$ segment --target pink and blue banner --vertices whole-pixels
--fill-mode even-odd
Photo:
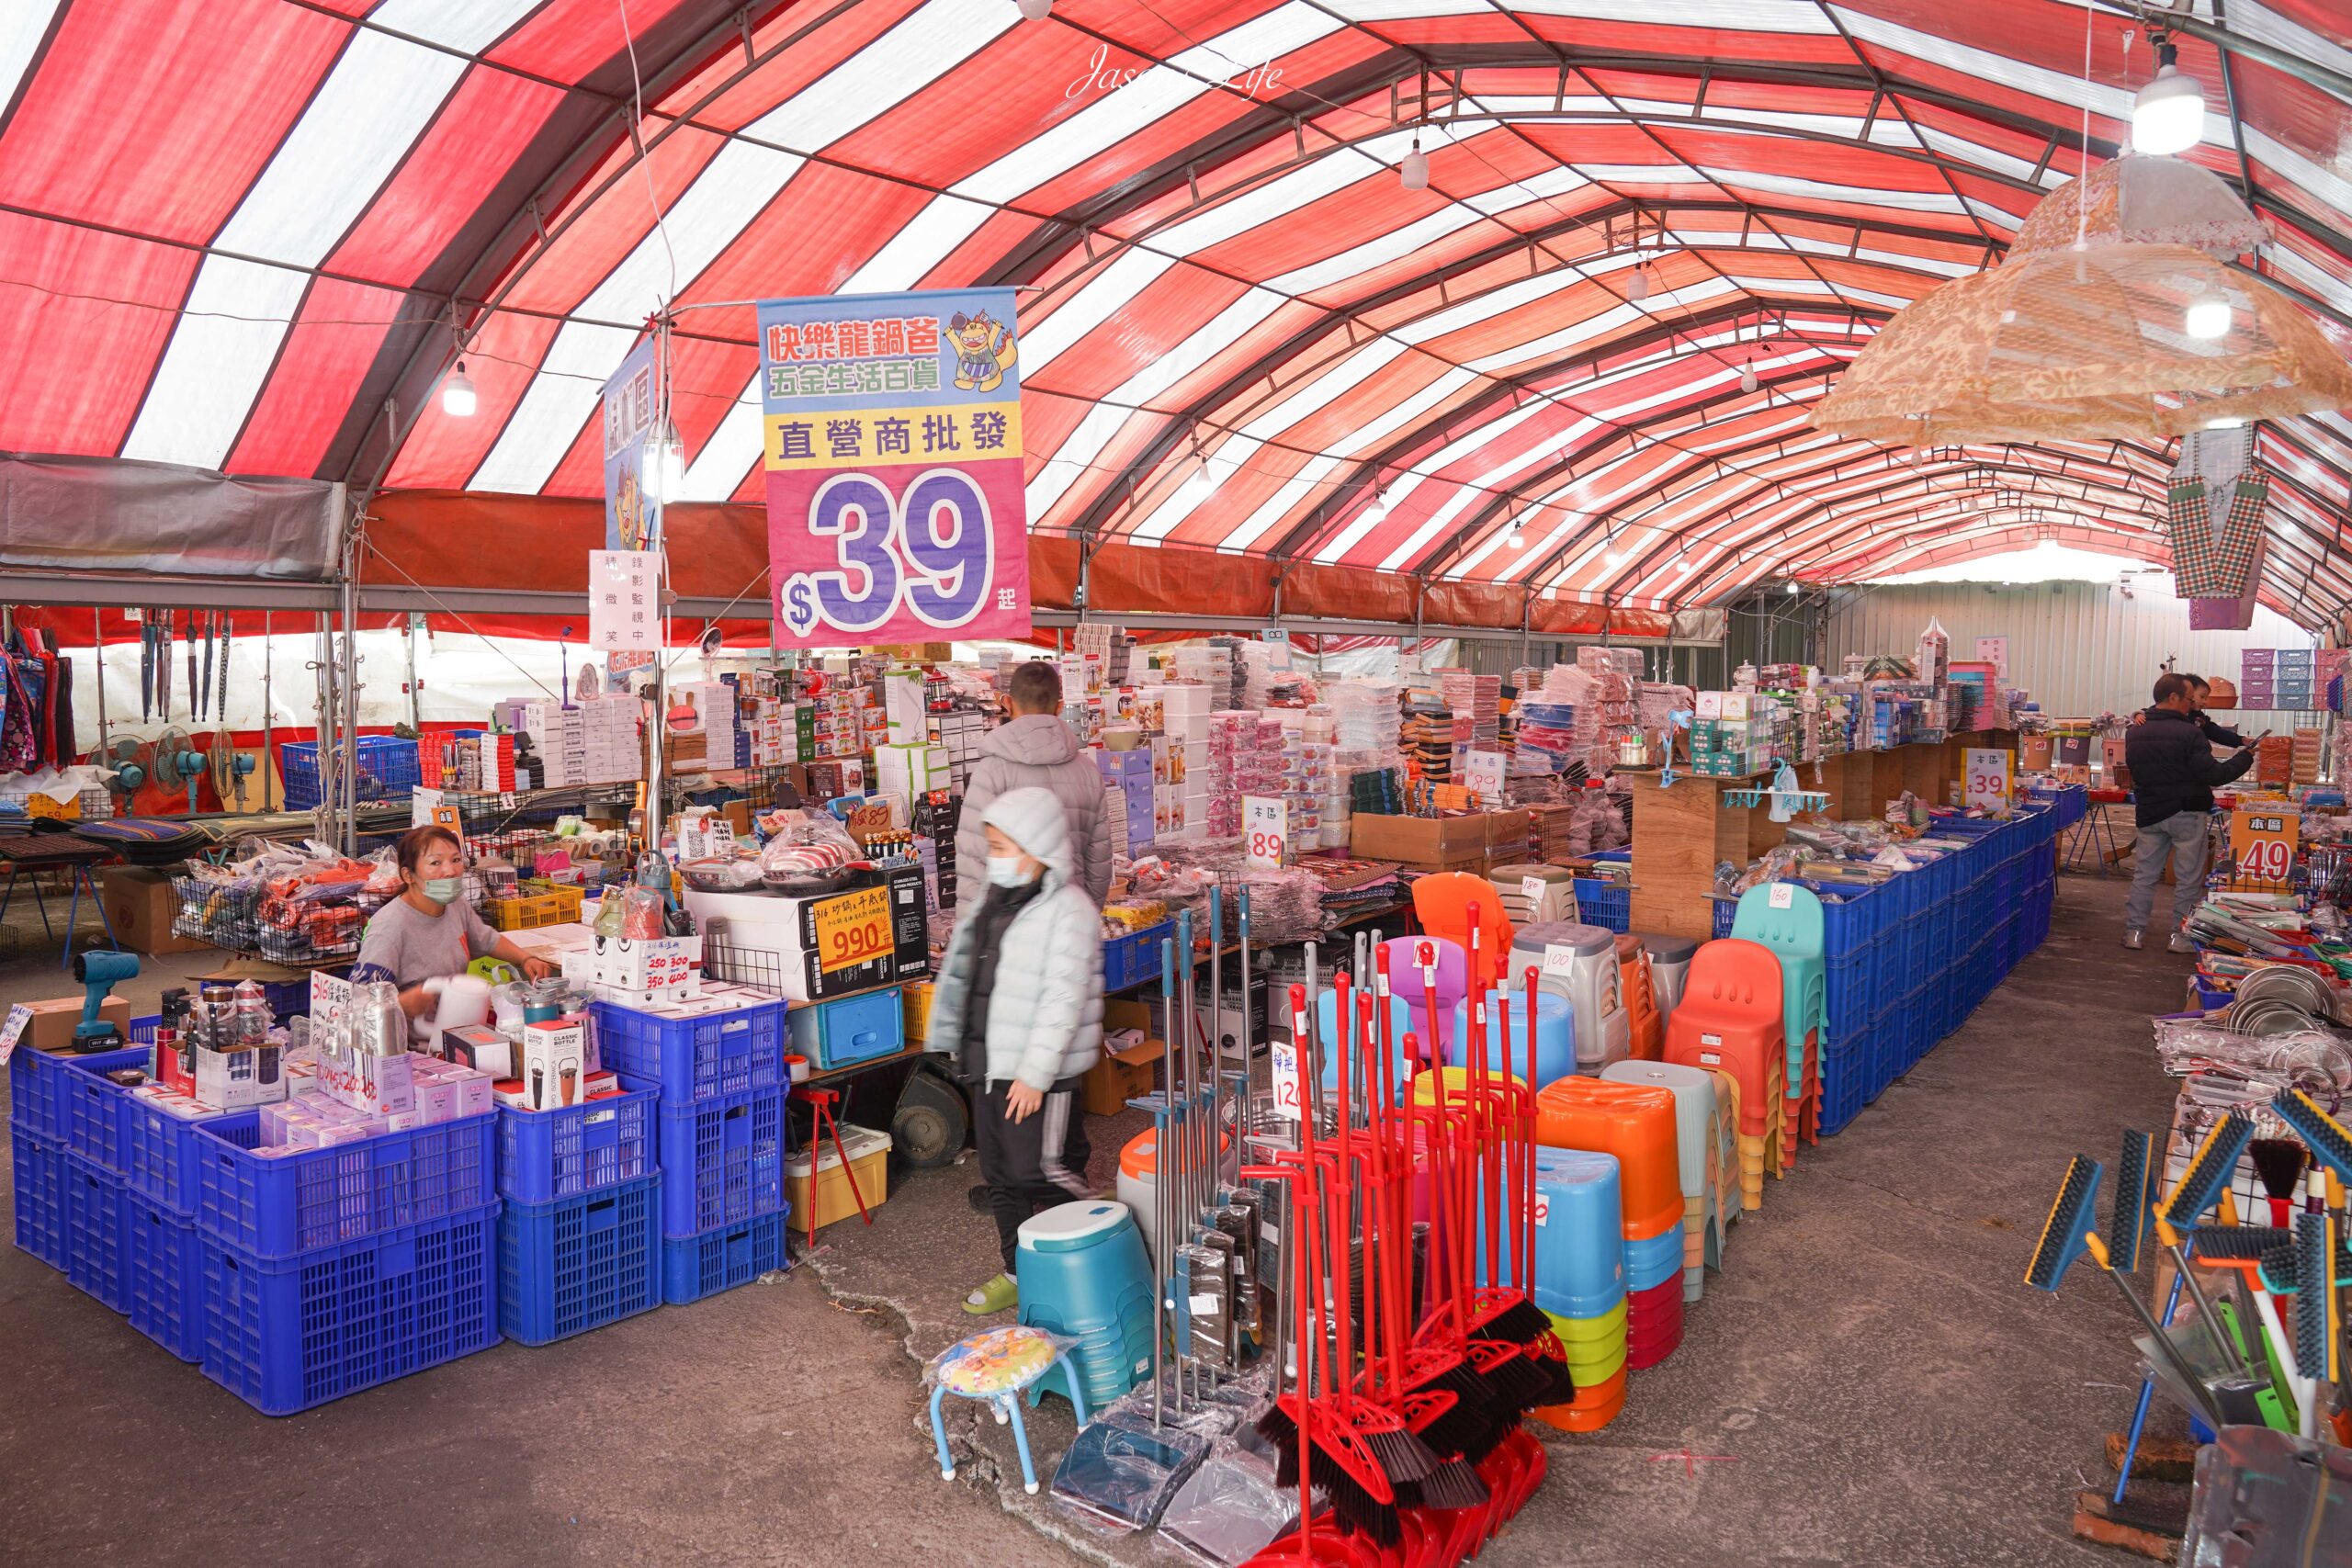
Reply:
[[[772,592],[778,647],[812,648],[1024,637],[1032,629],[1013,291],[1008,288],[763,301],[758,307]]]

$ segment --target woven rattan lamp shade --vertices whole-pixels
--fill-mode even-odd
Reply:
[[[2079,236],[2091,243],[2120,241],[2186,245],[2222,259],[2251,252],[2270,242],[2268,232],[2220,176],[2203,166],[2177,158],[2127,155],[2096,166],[2088,174],[2054,189],[2029,213],[2012,246],[2010,254],[2072,246]]]
[[[2001,266],[1945,283],[1896,315],[1847,369],[1813,416],[1816,426],[1840,434],[1912,446],[1966,441],[2175,436],[2192,430],[2352,406],[2352,367],[2299,308],[2278,291],[2187,246],[2110,242],[2011,255]],[[2189,336],[2184,320],[2191,302],[2217,299],[2230,305],[2229,330],[2211,339]]]

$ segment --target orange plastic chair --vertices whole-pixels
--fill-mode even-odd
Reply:
[[[1781,968],[1776,955],[1762,944],[1725,938],[1702,944],[1693,957],[1683,1000],[1667,1022],[1664,1060],[1731,1074],[1739,1089],[1742,1206],[1751,1209],[1760,1206],[1760,1174],[1781,1175],[1792,1134],[1784,1092],[1786,1060],[1782,1032]]]
[[[1470,906],[1478,906],[1480,935],[1477,973],[1470,976],[1467,990],[1472,994],[1495,986],[1509,960],[1514,929],[1493,886],[1484,878],[1465,873],[1442,873],[1421,877],[1411,886],[1415,913],[1423,931],[1458,942],[1466,953],[1470,948]]]
[[[1625,1239],[1642,1240],[1663,1234],[1682,1220],[1686,1205],[1681,1187],[1676,1101],[1670,1088],[1570,1076],[1545,1086],[1536,1096],[1537,1142],[1544,1145],[1608,1154],[1618,1159]]]
[[[1657,1010],[1651,976],[1649,954],[1640,937],[1622,932],[1616,937],[1616,951],[1620,970],[1620,994],[1628,1013],[1632,1055],[1635,1060],[1660,1061],[1664,1033],[1662,1019]]]

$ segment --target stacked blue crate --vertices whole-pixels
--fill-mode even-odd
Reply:
[[[660,1168],[658,1162],[660,1091],[644,1087],[561,1108],[536,1111],[503,1106],[499,1110],[498,1186],[503,1201],[499,1230],[498,1287],[500,1328],[507,1338],[535,1347],[605,1325],[661,1305]]]

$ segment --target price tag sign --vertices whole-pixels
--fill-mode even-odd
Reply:
[[[454,805],[442,804],[432,808],[431,820],[434,825],[443,828],[463,839],[463,829],[459,811]]]
[[[2004,749],[1970,749],[1964,751],[1963,804],[1970,807],[1982,807],[1998,814],[2007,813],[2013,798],[2015,753]]]
[[[1273,1110],[1276,1115],[1285,1120],[1299,1121],[1302,1115],[1299,1096],[1299,1077],[1297,1051],[1291,1043],[1277,1040],[1271,1042],[1272,1074],[1274,1095]]]
[[[1473,750],[1464,753],[1464,781],[1469,788],[1481,795],[1500,797],[1504,793],[1508,759],[1499,751]]]
[[[1288,807],[1285,798],[1253,795],[1244,796],[1245,862],[1250,868],[1279,869],[1289,863]]]
[[[446,798],[445,792],[440,789],[419,785],[412,789],[412,826],[424,826],[435,820],[435,812],[442,807]]]
[[[2275,806],[2241,806],[2233,811],[2231,822],[2231,849],[2236,870],[2235,885],[2242,889],[2281,891],[2290,887],[2300,836],[2300,815]]]
[[[813,910],[820,971],[829,974],[872,961],[893,951],[893,938],[887,889],[876,887],[837,896],[820,902]]]
[[[1793,898],[1794,887],[1792,884],[1776,882],[1770,885],[1768,896],[1768,907],[1774,909],[1789,909],[1793,908]]]
[[[310,1011],[311,1036],[313,1043],[338,1042],[344,1039],[355,989],[353,982],[313,970],[310,982]]]
[[[10,1007],[4,1024],[0,1024],[0,1067],[5,1067],[10,1059],[32,1017],[32,1010],[25,1004],[17,1004]]]
[[[1541,876],[1529,875],[1522,877],[1521,886],[1521,895],[1532,905],[1538,905],[1544,897],[1550,885]]]
[[[1534,1196],[1532,1215],[1534,1226],[1540,1229],[1548,1227],[1549,1209],[1548,1195],[1539,1188]]]
[[[1577,955],[1574,948],[1562,944],[1549,944],[1544,950],[1543,961],[1543,973],[1546,976],[1565,976],[1572,974]]]

